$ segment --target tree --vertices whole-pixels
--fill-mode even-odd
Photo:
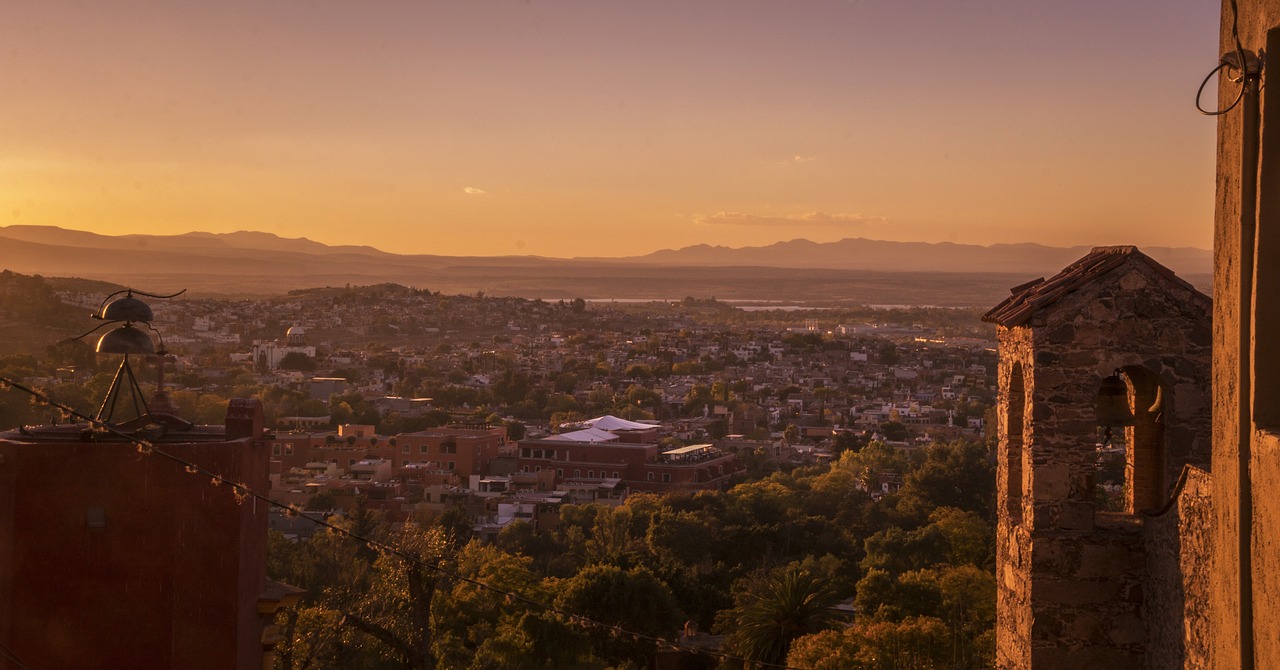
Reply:
[[[278,365],[279,369],[299,371],[310,371],[315,369],[315,361],[305,353],[294,351],[288,353],[279,361]]]
[[[334,495],[328,491],[320,491],[310,497],[304,508],[309,511],[328,511],[337,509],[338,504]]]
[[[951,641],[946,625],[940,620],[930,617],[919,617],[897,622],[860,620],[850,627],[840,631],[830,630],[797,639],[787,660],[787,666],[807,668],[811,670],[896,670],[907,668],[914,670],[936,670],[985,667],[978,665],[956,665],[952,663],[953,657]]]
[[[757,581],[750,581],[732,609],[724,611],[717,617],[717,628],[727,633],[726,647],[733,653],[753,663],[780,664],[786,659],[792,640],[830,628],[836,624],[837,616],[832,607],[839,601],[836,592],[809,572],[795,567],[788,567]]]
[[[988,519],[994,516],[995,466],[985,445],[975,441],[959,440],[951,443],[931,445],[926,452],[924,463],[905,476],[902,491],[903,505],[908,509],[924,515],[936,507],[952,507],[977,513]]]
[[[880,434],[888,441],[893,442],[901,442],[906,440],[909,436],[909,432],[906,426],[899,421],[888,421],[880,424],[879,429]]]
[[[657,637],[670,637],[684,621],[684,615],[669,587],[646,568],[636,567],[628,570],[612,565],[593,565],[585,568],[572,578],[562,581],[558,586],[557,607],[611,625]],[[602,658],[614,662],[627,660],[648,664],[652,653],[652,646],[642,643],[630,643],[612,638],[607,632],[596,630],[594,636],[596,653]]]
[[[505,421],[504,423],[508,440],[517,441],[523,439],[526,433],[526,428],[525,424],[519,421]]]

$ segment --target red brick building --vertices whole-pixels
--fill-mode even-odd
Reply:
[[[553,471],[555,475],[553,486],[567,479],[578,481],[585,479],[620,479],[629,491],[655,492],[688,491],[726,488],[731,475],[740,470],[734,456],[711,445],[696,445],[675,449],[664,449],[655,444],[637,444],[618,440],[589,442],[554,438],[519,442],[518,467],[521,472]]]

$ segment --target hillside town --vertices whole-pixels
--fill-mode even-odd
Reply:
[[[711,299],[642,306],[439,294],[392,285],[305,291],[270,300],[183,298],[161,302],[153,325],[163,339],[165,394],[180,416],[217,423],[230,397],[257,397],[271,433],[271,495],[306,509],[327,512],[350,510],[358,500],[394,520],[430,521],[451,510],[461,510],[477,532],[492,536],[516,518],[552,530],[564,503],[620,504],[631,492],[688,492],[717,489],[776,470],[825,462],[874,439],[906,452],[964,437],[982,438],[993,396],[995,356],[982,330],[871,320],[836,323],[820,311],[743,310]],[[52,389],[91,389],[80,396],[93,399],[109,373],[95,367],[85,349],[64,351],[66,364],[35,382]],[[901,472],[867,472],[865,489],[880,494],[901,485]],[[61,290],[58,299],[91,311],[103,300],[98,294]],[[294,538],[313,529],[279,514],[272,524]],[[724,315],[770,315],[744,327],[725,322]]]

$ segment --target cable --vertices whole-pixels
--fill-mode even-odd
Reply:
[[[1241,101],[1245,94],[1247,79],[1251,77],[1261,76],[1257,73],[1250,74],[1248,62],[1238,31],[1238,11],[1237,0],[1231,0],[1230,5],[1232,12],[1232,37],[1235,44],[1235,53],[1238,63],[1233,63],[1224,56],[1218,65],[1205,77],[1197,91],[1195,102],[1196,109],[1201,113],[1208,116],[1217,116],[1225,114],[1235,108]],[[1201,104],[1201,98],[1205,87],[1212,78],[1228,68],[1237,69],[1240,73],[1239,78],[1231,81],[1239,81],[1240,87],[1236,97],[1226,108],[1213,111],[1206,110]]]
[[[454,572],[438,565],[432,565],[388,543],[363,536],[319,518],[304,514],[297,505],[281,502],[257,491],[244,484],[230,480],[193,462],[158,448],[152,442],[124,432],[102,421],[90,417],[37,391],[0,375],[0,388],[9,387],[26,393],[40,403],[52,407],[133,444],[141,454],[159,456],[182,466],[186,472],[207,477],[213,486],[228,485],[239,502],[251,498],[281,509],[291,516],[297,516],[351,539],[359,541],[372,549],[397,557],[409,563],[447,577],[543,611],[563,617],[571,623],[608,632],[618,636],[627,636],[638,642],[645,641],[653,643],[656,647],[743,662],[749,667],[774,668],[781,670],[803,670],[790,666],[753,661],[729,654],[708,651],[673,642],[651,635],[628,630],[619,625],[610,624],[562,609]]]
[[[16,665],[23,670],[32,670],[31,668],[20,660],[2,643],[0,643],[0,656]]]

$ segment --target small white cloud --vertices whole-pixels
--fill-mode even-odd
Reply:
[[[694,217],[695,223],[708,224],[755,226],[786,226],[809,225],[854,226],[883,223],[888,221],[887,217],[861,214],[833,214],[816,211],[794,215],[780,216],[764,216],[738,212],[728,212],[722,211],[712,215],[698,215]]]
[[[463,189],[463,193],[470,195],[484,195],[488,192],[479,188],[473,187],[468,186]]]
[[[813,155],[795,155],[790,162],[793,163],[802,163],[814,161],[817,157]]]

